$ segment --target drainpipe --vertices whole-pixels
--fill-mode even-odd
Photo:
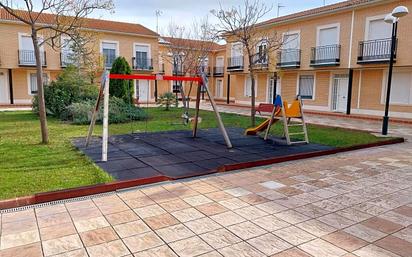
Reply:
[[[348,88],[347,103],[346,114],[349,115],[351,114],[351,109],[353,82],[353,70],[351,66],[352,54],[353,36],[354,22],[355,14],[355,10],[352,10],[352,14],[351,25],[349,48],[348,61],[349,77],[348,82]]]
[[[8,72],[9,88],[9,94],[10,100],[10,104],[14,104],[13,88],[12,70],[13,69],[9,69]]]

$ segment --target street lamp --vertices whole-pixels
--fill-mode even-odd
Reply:
[[[396,48],[397,31],[399,18],[406,16],[409,12],[407,7],[403,6],[399,6],[394,8],[392,12],[385,17],[384,21],[387,23],[392,24],[391,50],[388,77],[386,97],[385,107],[385,111],[383,119],[382,131],[382,135],[387,135],[388,131],[389,116],[389,109],[392,77],[394,60]]]

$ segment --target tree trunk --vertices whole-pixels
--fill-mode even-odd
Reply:
[[[39,110],[39,116],[41,131],[42,142],[43,144],[47,144],[49,142],[48,133],[47,121],[45,103],[44,96],[43,77],[43,73],[42,62],[39,44],[38,40],[37,33],[33,27],[32,32],[32,37],[36,62],[37,80],[37,91]]]

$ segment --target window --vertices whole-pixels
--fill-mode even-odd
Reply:
[[[102,53],[105,59],[105,67],[111,67],[113,63],[117,56],[117,43],[106,42],[102,42]]]
[[[392,83],[391,89],[390,102],[393,104],[406,104],[411,105],[412,103],[412,72],[402,71],[404,72],[393,72]],[[384,94],[383,102],[385,101],[386,95],[387,77],[387,73],[384,80]]]
[[[367,24],[368,28],[367,29],[367,40],[371,40],[386,39],[391,38],[392,30],[392,25],[386,23],[383,18],[370,18]]]
[[[245,96],[247,97],[251,97],[252,95],[252,89],[251,91],[252,85],[252,81],[251,76],[247,76],[247,78],[245,82]],[[255,77],[255,97],[257,97],[257,80]]]
[[[61,59],[61,65],[64,67],[68,65],[73,63],[75,55],[74,57],[74,54],[73,49],[74,45],[70,38],[62,38]]]
[[[29,92],[32,96],[33,95],[37,94],[38,89],[37,84],[37,73],[30,73],[29,78]],[[43,85],[48,84],[48,75],[45,73],[43,73]]]
[[[326,46],[335,45],[339,44],[339,34],[338,25],[329,25],[328,27],[324,27],[318,28],[318,37],[317,46]]]
[[[298,93],[301,97],[303,99],[313,99],[314,83],[314,76],[312,75],[300,75],[299,78],[299,89]]]
[[[147,45],[135,45],[135,53],[136,63],[134,64],[137,69],[142,69],[146,70],[150,68],[151,68],[150,57],[149,58],[150,54],[149,46]]]
[[[258,62],[256,63],[261,63],[266,64],[267,62],[267,44],[262,42],[262,43],[259,44],[257,48],[258,48],[257,50]]]
[[[292,33],[284,34],[283,40],[283,44],[282,48],[285,49],[300,49],[300,34],[299,32],[296,32]]]

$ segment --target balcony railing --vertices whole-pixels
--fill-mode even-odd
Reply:
[[[385,39],[381,39],[365,41],[361,41],[359,44],[358,63],[372,63],[387,62],[390,60],[391,52],[391,41],[390,37]],[[396,49],[397,41],[395,47],[395,59],[396,57]]]
[[[18,50],[18,58],[19,56],[18,62],[19,66],[36,66],[36,61],[35,54],[34,50]],[[40,51],[40,54],[42,66],[46,66],[47,64],[46,59],[46,55],[45,51]]]
[[[61,67],[66,67],[71,64],[73,64],[73,60],[70,57],[70,52],[61,52],[60,55],[60,63]]]
[[[177,67],[179,68],[174,67],[174,69],[172,71],[173,76],[183,76],[185,75],[185,71],[183,70],[186,70],[182,67]]]
[[[213,75],[216,76],[223,76],[224,74],[224,67],[222,66],[215,66],[213,70]]]
[[[152,59],[142,58],[138,58],[134,57],[132,58],[133,68],[135,70],[140,70],[149,71],[153,70]]]
[[[266,54],[256,53],[252,58],[252,64],[255,69],[267,69],[268,67],[268,56]]]
[[[301,59],[301,50],[299,49],[286,49],[279,51],[277,55],[277,67],[280,68],[296,68],[300,67]]]
[[[162,62],[159,66],[159,74],[165,74],[165,64],[163,63]]]
[[[244,57],[242,56],[236,56],[234,57],[228,57],[228,65],[227,69],[230,70],[243,70],[244,66]]]
[[[341,46],[339,45],[328,45],[326,46],[312,47],[311,52],[311,60],[310,62],[311,66],[336,66],[340,64],[340,58]]]

